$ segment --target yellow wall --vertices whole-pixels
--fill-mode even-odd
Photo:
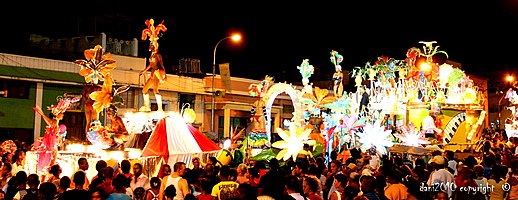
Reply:
[[[408,112],[408,124],[413,123],[416,128],[420,128],[418,129],[421,130],[422,122],[424,118],[428,115],[428,110],[425,108],[419,108],[415,109],[410,109]]]

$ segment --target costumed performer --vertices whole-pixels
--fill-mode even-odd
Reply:
[[[340,98],[342,97],[343,93],[343,83],[342,85],[343,78],[343,74],[341,70],[342,69],[337,69],[333,76],[332,81],[333,79],[333,91],[335,95],[335,97]]]
[[[125,141],[127,141],[129,137],[129,133],[126,128],[124,123],[121,117],[118,116],[117,113],[118,110],[116,106],[112,104],[108,109],[108,114],[107,114],[110,120],[110,132],[114,134],[114,139],[117,143],[121,143],[123,146]]]
[[[333,90],[335,97],[339,98],[342,97],[343,93],[343,85],[342,83],[343,79],[343,75],[341,66],[339,65],[343,60],[343,56],[337,53],[339,52],[332,50],[331,53],[331,58],[330,56],[331,61],[335,66],[335,72],[332,79],[333,81]]]
[[[155,27],[154,24],[154,19],[146,20],[148,28],[143,30],[142,35],[142,40],[145,40],[149,36],[150,43],[149,50],[151,53],[149,60],[149,65],[143,70],[139,74],[139,76],[143,74],[151,68],[151,76],[147,80],[142,90],[144,101],[144,105],[138,111],[151,111],[148,91],[152,86],[157,103],[158,108],[157,111],[163,111],[162,106],[162,97],[159,93],[159,85],[165,81],[167,77],[165,72],[165,68],[163,64],[162,56],[158,52],[158,40],[160,31],[164,32],[168,29],[163,25],[163,21]]]
[[[442,130],[436,127],[435,122],[435,113],[433,110],[429,110],[428,112],[428,116],[425,117],[422,122],[422,129],[425,133],[425,137],[437,139],[439,134],[443,133],[442,132]]]
[[[263,99],[262,98],[257,100],[253,103],[251,112],[252,118],[251,116],[252,128],[252,132],[262,133],[266,132],[265,127],[265,115],[266,105]]]
[[[38,157],[37,172],[41,174],[46,174],[48,168],[54,164],[56,159],[58,147],[62,144],[63,139],[61,138],[59,121],[63,119],[64,113],[69,107],[73,103],[80,100],[79,96],[74,98],[62,98],[57,105],[48,107],[54,117],[51,119],[45,115],[41,108],[37,105],[33,108],[44,120],[46,124],[45,132],[43,138],[38,140],[34,145],[32,150],[36,150],[39,156]]]
[[[265,126],[266,118],[265,114],[266,112],[266,104],[264,100],[262,98],[266,93],[270,87],[270,86],[273,81],[273,77],[267,76],[266,76],[264,80],[258,85],[252,85],[249,87],[251,94],[251,96],[257,96],[260,98],[252,104],[251,114],[251,118],[252,132],[261,133],[265,133],[266,131],[266,124]]]

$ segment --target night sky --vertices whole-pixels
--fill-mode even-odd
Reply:
[[[206,3],[199,1],[179,4],[172,1],[156,2],[157,8],[145,1],[138,2],[118,0],[106,2],[94,0],[84,2],[80,5],[54,5],[33,3],[17,7],[18,11],[5,12],[0,15],[3,27],[0,51],[8,53],[27,40],[27,33],[35,33],[53,38],[97,34],[101,32],[124,38],[140,38],[146,19],[153,18],[157,23],[163,20],[168,30],[159,40],[161,52],[168,68],[177,65],[180,58],[200,58],[203,72],[210,73],[215,43],[233,31],[241,31],[244,35],[243,42],[237,45],[228,40],[218,45],[216,59],[218,63],[230,62],[231,76],[260,79],[267,75],[273,76],[276,81],[300,81],[301,77],[296,68],[305,58],[317,69],[313,80],[332,75],[334,68],[329,59],[331,50],[337,50],[344,58],[342,68],[346,70],[375,61],[378,56],[387,56],[404,60],[407,49],[422,46],[418,41],[437,41],[438,49],[448,52],[450,60],[462,63],[464,71],[476,73],[486,70],[511,69],[518,67],[518,3],[511,1],[448,1],[444,0],[430,1],[397,1],[346,1],[339,3],[304,3],[272,1],[248,1],[217,3]],[[149,41],[141,41],[140,45],[148,47]],[[145,57],[145,52],[138,57]]]

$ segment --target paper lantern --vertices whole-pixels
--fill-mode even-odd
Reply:
[[[194,110],[190,108],[185,108],[187,109],[184,109],[182,117],[184,118],[185,122],[190,124],[194,122],[196,118],[196,114]]]

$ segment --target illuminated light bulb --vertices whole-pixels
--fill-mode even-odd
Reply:
[[[431,65],[427,62],[423,63],[420,65],[421,72],[422,71],[430,71],[431,69]]]
[[[231,140],[229,139],[227,139],[223,141],[223,148],[225,149],[229,149],[231,145]]]
[[[506,78],[506,81],[511,82],[515,81],[514,80],[514,77],[510,75],[509,74]]]
[[[242,37],[241,36],[240,34],[235,34],[231,36],[231,39],[236,42],[240,41]]]

